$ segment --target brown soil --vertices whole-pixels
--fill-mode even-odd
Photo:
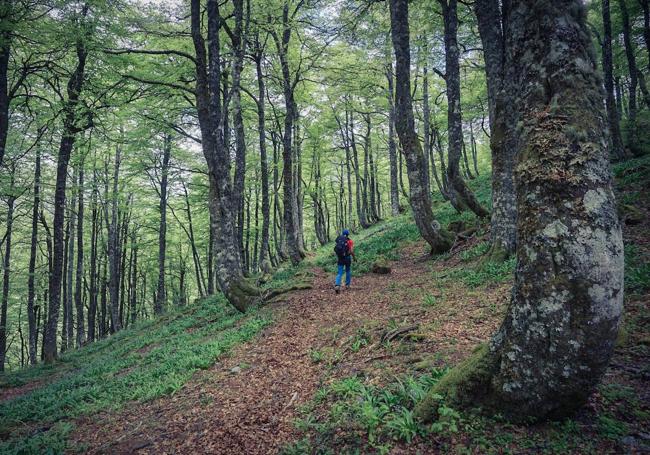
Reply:
[[[100,413],[79,420],[70,447],[84,447],[88,453],[215,453],[261,454],[275,453],[298,436],[293,424],[299,406],[310,400],[322,383],[362,371],[379,381],[386,380],[415,362],[439,354],[433,361],[441,364],[454,363],[468,354],[476,344],[487,339],[496,328],[504,307],[508,283],[490,287],[488,292],[472,292],[463,287],[446,287],[443,294],[432,278],[431,268],[442,269],[444,265],[421,260],[425,249],[423,244],[416,244],[405,251],[390,275],[369,275],[354,279],[352,289],[335,296],[332,277],[315,268],[314,289],[291,293],[284,302],[273,304],[276,322],[254,340],[235,349],[230,356],[208,370],[198,373],[176,394],[146,403],[132,403],[121,411]],[[415,341],[386,345],[379,342],[390,329],[408,325],[417,325]],[[426,294],[457,303],[424,307],[423,301]],[[358,347],[353,342],[361,337],[364,341]]]

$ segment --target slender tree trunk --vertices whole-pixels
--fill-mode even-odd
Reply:
[[[410,201],[416,224],[421,234],[431,247],[432,253],[443,253],[451,248],[453,239],[450,233],[443,229],[433,216],[430,194],[426,189],[422,172],[424,164],[423,152],[415,128],[410,85],[410,53],[408,11],[408,0],[390,0],[391,29],[393,45],[396,59],[396,128],[406,161],[410,188]]]
[[[644,39],[646,47],[646,51],[648,55],[647,68],[648,73],[650,74],[650,0],[639,0],[643,10],[644,23],[643,30]]]
[[[603,35],[602,58],[604,80],[604,84],[606,93],[606,103],[609,129],[612,143],[611,154],[612,159],[617,160],[624,158],[626,154],[621,135],[619,121],[614,94],[613,69],[612,56],[612,36],[610,10],[610,4],[609,0],[602,0]]]
[[[107,196],[106,201],[105,217],[108,225],[108,260],[110,270],[108,288],[110,300],[110,320],[111,324],[110,329],[112,334],[118,332],[121,328],[119,316],[119,262],[120,248],[118,222],[118,184],[119,172],[121,161],[121,148],[117,145],[116,150],[113,175],[110,219],[108,211],[108,189],[106,189]],[[108,172],[106,176],[108,183]]]
[[[122,222],[117,224],[121,226],[118,237],[119,242],[120,254],[121,259],[118,274],[120,282],[119,299],[119,316],[120,326],[124,328],[125,316],[125,307],[128,303],[125,294],[125,287],[126,279],[128,276],[125,272],[126,266],[128,243],[128,234],[131,215],[131,210],[129,209],[122,212]],[[133,194],[131,192],[127,199],[126,207],[132,207]]]
[[[292,139],[296,110],[292,79],[288,59],[288,49],[291,33],[291,26],[289,22],[289,4],[286,0],[283,10],[283,26],[282,39],[280,40],[277,35],[274,35],[283,77],[283,88],[286,110],[284,122],[283,149],[283,203],[284,207],[283,222],[283,227],[289,258],[293,264],[298,264],[302,259],[298,244],[298,233],[294,214],[295,200],[293,175],[293,156]]]
[[[137,281],[138,273],[138,244],[136,231],[134,230],[131,235],[131,249],[133,253],[131,280],[130,289],[131,289],[130,298],[130,308],[131,312],[130,317],[131,323],[135,323],[137,316],[137,297],[138,279]]]
[[[266,91],[262,66],[263,52],[259,43],[259,36],[256,39],[256,51],[255,58],[258,87],[257,110],[258,108],[258,126],[260,157],[261,188],[262,196],[262,224],[261,243],[259,259],[259,263],[262,270],[267,274],[272,270],[268,261],[269,239],[270,213],[268,160],[266,147],[265,104]]]
[[[68,234],[68,239],[67,244],[68,248],[66,252],[67,256],[67,260],[65,269],[67,276],[65,285],[66,289],[64,300],[65,320],[64,318],[65,342],[61,350],[69,349],[74,347],[74,323],[73,300],[74,296],[73,292],[74,286],[74,259],[76,228],[76,218],[75,213],[77,194],[74,192],[69,209]],[[73,176],[73,184],[75,180]]]
[[[83,196],[84,188],[84,174],[83,163],[81,163],[79,168],[78,181],[78,198],[77,221],[77,258],[76,279],[75,300],[77,325],[76,346],[79,347],[85,342],[85,325],[83,300],[84,250],[83,226],[84,206],[84,200]]]
[[[58,154],[54,201],[53,242],[53,266],[49,282],[49,292],[48,319],[44,339],[44,359],[47,363],[51,363],[57,358],[57,348],[56,341],[61,299],[61,281],[63,273],[63,260],[64,252],[63,245],[66,185],[68,165],[75,138],[80,129],[77,117],[77,109],[79,98],[84,82],[84,75],[87,53],[82,37],[79,37],[76,44],[77,65],[68,82],[67,91],[68,98],[65,103],[63,129]],[[84,18],[88,8],[86,4],[83,13]]]
[[[629,15],[625,0],[618,0],[619,7],[621,14],[625,51],[629,73],[630,84],[628,104],[627,144],[633,154],[636,155],[641,153],[638,136],[637,127],[637,101],[638,71],[636,62],[635,51],[632,43],[631,30]]]
[[[209,215],[209,237],[207,257],[208,277],[208,283],[207,288],[208,295],[213,295],[215,291],[214,286],[215,281],[214,274],[215,272],[213,260],[214,250],[214,231],[213,227],[215,222],[214,223],[212,216],[212,212]]]
[[[306,250],[304,236],[304,222],[303,218],[304,212],[304,197],[302,171],[302,139],[300,135],[300,126],[298,113],[296,110],[296,118],[294,123],[295,127],[295,138],[294,142],[295,156],[295,170],[296,174],[294,178],[295,188],[294,193],[296,204],[294,208],[295,220],[295,224],[297,233],[298,247],[302,258],[306,257]]]
[[[14,179],[15,170],[12,168],[10,177],[11,181],[7,203],[7,227],[4,241],[5,245],[3,268],[3,278],[2,299],[0,313],[0,372],[4,371],[5,367],[7,347],[8,300],[9,295],[11,268],[11,254],[14,214],[14,206],[16,198],[15,196]]]
[[[235,26],[231,35],[234,57],[232,71],[233,75],[231,101],[233,108],[233,120],[235,132],[235,168],[233,186],[233,206],[237,216],[237,225],[236,234],[241,256],[245,259],[245,251],[243,242],[244,224],[244,199],[246,164],[246,151],[245,136],[241,102],[241,89],[240,84],[244,61],[245,41],[242,37],[243,31],[243,0],[232,0]],[[246,260],[243,267],[247,267]]]
[[[506,18],[501,12],[500,2],[496,0],[477,0],[474,5],[486,63],[486,71],[488,102],[488,110],[490,122],[490,141],[492,164],[492,203],[491,226],[491,249],[487,256],[490,260],[501,261],[514,254],[516,246],[516,227],[517,219],[515,189],[513,177],[515,156],[517,149],[517,135],[515,129],[517,124],[513,102],[510,97],[510,88],[504,84],[504,45],[502,28],[505,24]],[[508,7],[506,1],[504,8]]]
[[[96,321],[98,297],[98,288],[97,284],[98,280],[97,265],[98,232],[100,228],[100,223],[98,207],[98,194],[97,173],[95,168],[93,168],[93,185],[91,199],[91,208],[92,212],[91,217],[91,240],[90,245],[91,249],[90,256],[90,281],[88,319],[88,341],[95,341],[96,337]]]
[[[12,8],[13,0],[2,0],[0,3],[0,21],[3,25],[0,35],[0,168],[3,163],[9,127],[9,109],[10,105],[9,84],[8,74],[13,33],[11,27],[13,13]]]
[[[380,220],[380,197],[378,189],[377,172],[372,149],[369,140],[368,146],[369,168],[370,172],[369,181],[370,192],[369,196],[370,214],[374,224]]]
[[[281,206],[279,200],[279,191],[281,183],[280,181],[279,174],[278,142],[275,133],[272,135],[273,139],[273,175],[274,197],[274,221],[273,226],[274,242],[276,247],[276,251],[281,261],[284,261],[288,259],[288,254],[286,251],[286,245],[284,238],[282,227],[282,215]]]
[[[461,109],[459,53],[457,38],[458,21],[457,14],[457,0],[438,0],[443,9],[445,44],[446,78],[448,110],[448,152],[447,177],[449,185],[449,196],[451,204],[459,211],[463,211],[466,207],[480,217],[487,217],[490,213],[482,207],[464,181],[460,173],[460,160],[462,152],[463,141]]]
[[[511,302],[503,324],[488,346],[483,346],[464,364],[437,383],[428,398],[415,408],[415,417],[429,419],[441,396],[450,405],[465,404],[521,421],[564,418],[584,404],[605,371],[614,347],[623,301],[623,244],[612,187],[603,90],[592,56],[589,31],[585,23],[586,11],[582,1],[523,0],[509,4],[507,11],[505,67],[510,67],[505,82],[510,87],[521,124],[521,151],[517,156],[515,176],[518,210],[517,243],[517,266]]]
[[[474,136],[473,125],[470,121],[470,144],[471,150],[472,160],[474,171],[478,177],[480,174],[478,169],[477,158],[477,146],[476,141]]]
[[[98,325],[99,338],[104,338],[107,334],[108,295],[108,260],[105,255],[103,261],[100,261],[101,279],[100,313],[100,319]],[[107,242],[102,232],[102,249],[107,255]]]
[[[36,158],[34,176],[34,185],[33,189],[34,193],[32,216],[30,251],[28,286],[28,296],[27,307],[29,335],[29,363],[33,365],[37,363],[37,322],[34,304],[36,292],[35,289],[35,275],[38,240],[38,222],[40,201],[41,163],[40,149],[37,146],[36,153]]]
[[[167,199],[169,164],[171,152],[171,136],[165,133],[163,149],[163,156],[161,170],[160,199],[159,207],[160,213],[159,235],[158,242],[158,279],[157,296],[154,308],[155,314],[162,314],[166,306],[165,269],[166,252],[167,210]]]
[[[423,135],[424,153],[427,171],[425,176],[427,191],[431,192],[431,187],[429,173],[429,152],[431,148],[430,125],[430,116],[431,118],[429,102],[429,84],[428,71],[427,56],[428,50],[425,50],[424,64],[423,67],[423,78],[422,82],[423,86]]]
[[[386,65],[386,75],[388,83],[389,115],[388,146],[389,155],[390,177],[391,212],[393,216],[397,216],[400,212],[399,191],[397,161],[397,148],[395,140],[395,134],[394,130],[395,120],[394,91],[394,78],[392,61]]]
[[[369,227],[370,225],[366,217],[366,213],[367,211],[364,202],[363,188],[365,184],[360,174],[360,169],[354,129],[353,113],[346,110],[346,130],[349,141],[352,159],[353,159],[352,164],[355,176],[355,191],[356,208],[357,214],[361,228],[365,229]]]
[[[186,211],[188,223],[187,231],[192,252],[198,290],[201,298],[205,297],[205,280],[200,257],[196,244],[190,203],[187,188],[184,181],[181,181],[184,193],[184,198],[186,207]]]

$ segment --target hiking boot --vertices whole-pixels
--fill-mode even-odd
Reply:
[[[351,289],[351,285],[345,285],[345,290],[347,291]]]
[[[335,293],[338,294],[339,294],[340,290],[340,286],[338,285],[336,285],[334,289],[335,289]]]

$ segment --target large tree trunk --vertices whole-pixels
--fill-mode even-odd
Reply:
[[[588,29],[585,24],[585,7],[580,0],[525,0],[511,4],[507,10],[506,43],[506,67],[513,67],[505,81],[510,88],[519,117],[523,119],[515,176],[518,210],[517,241],[517,266],[511,302],[504,322],[489,344],[476,352],[473,357],[443,378],[414,412],[417,418],[432,418],[440,395],[449,403],[476,406],[518,421],[565,417],[583,405],[604,373],[613,350],[623,301],[623,245],[612,188],[603,90],[595,66]]]
[[[504,74],[504,48],[502,27],[504,22],[499,0],[476,0],[474,7],[484,52],[490,126],[490,139],[492,170],[491,248],[487,257],[492,260],[500,261],[515,253],[516,243],[516,224],[517,220],[515,191],[513,178],[514,162],[517,146],[515,129],[516,125],[512,103],[509,98],[510,92],[503,82]]]
[[[610,11],[610,4],[609,0],[602,0],[603,35],[602,54],[602,60],[605,90],[606,94],[606,102],[608,121],[612,144],[611,153],[611,157],[616,160],[623,159],[626,155],[621,135],[614,92],[612,52],[612,35]]]
[[[480,217],[487,217],[490,213],[482,207],[463,179],[460,173],[460,160],[462,152],[463,142],[461,107],[460,78],[459,53],[457,38],[458,24],[456,0],[439,0],[443,10],[446,71],[446,76],[448,115],[448,154],[447,177],[449,185],[449,200],[458,211],[463,211],[466,207]]]
[[[79,98],[84,82],[84,72],[86,63],[87,53],[82,37],[78,37],[76,45],[77,65],[68,82],[67,91],[68,98],[65,102],[63,128],[58,154],[54,201],[53,239],[53,265],[49,281],[49,294],[48,317],[46,329],[44,336],[44,360],[49,364],[57,358],[57,348],[56,341],[61,299],[61,283],[63,271],[65,199],[68,164],[77,133],[82,129],[79,124],[78,111]],[[83,16],[85,17],[88,7],[84,5]]]
[[[33,365],[37,363],[37,330],[38,330],[34,303],[36,294],[35,287],[35,275],[38,240],[38,224],[40,201],[41,161],[40,149],[37,146],[34,176],[34,188],[33,186],[34,195],[32,213],[31,240],[30,245],[30,254],[28,278],[28,298],[27,302],[28,324],[29,336],[28,340],[29,350],[29,362]]]
[[[12,234],[13,229],[15,196],[14,178],[15,170],[11,169],[11,181],[7,203],[7,227],[4,241],[5,245],[3,268],[3,279],[2,298],[0,312],[0,372],[5,371],[5,366],[7,347],[7,334],[9,286],[10,287]]]
[[[419,139],[415,131],[415,127],[410,86],[410,46],[409,39],[408,6],[407,0],[390,0],[391,27],[393,44],[396,60],[396,128],[406,162],[410,189],[410,202],[419,232],[431,247],[432,253],[441,253],[449,250],[452,245],[453,237],[449,232],[443,229],[433,216],[430,193],[426,190],[423,174],[424,164],[423,153]]]
[[[163,148],[163,157],[161,167],[160,199],[159,204],[160,216],[158,246],[158,279],[157,296],[154,308],[154,314],[160,314],[164,312],[167,300],[165,284],[166,239],[167,223],[167,199],[169,164],[171,152],[171,138],[169,134],[165,134]]]
[[[212,226],[214,230],[214,256],[216,260],[216,276],[221,290],[232,305],[241,312],[260,300],[260,290],[246,281],[242,273],[241,254],[236,241],[235,230],[235,216],[233,212],[233,199],[230,172],[230,158],[224,140],[224,117],[222,113],[221,86],[221,63],[219,37],[220,19],[218,1],[208,0],[207,5],[208,37],[208,52],[206,56],[205,41],[201,33],[201,4],[199,0],[191,0],[191,33],[196,55],[196,86],[195,91],[199,123],[202,139],[202,150],[208,166],[209,188],[209,204]]]

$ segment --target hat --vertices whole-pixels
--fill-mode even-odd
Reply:
[[[351,233],[350,232],[348,229],[344,229],[342,233],[342,235],[347,236]]]

